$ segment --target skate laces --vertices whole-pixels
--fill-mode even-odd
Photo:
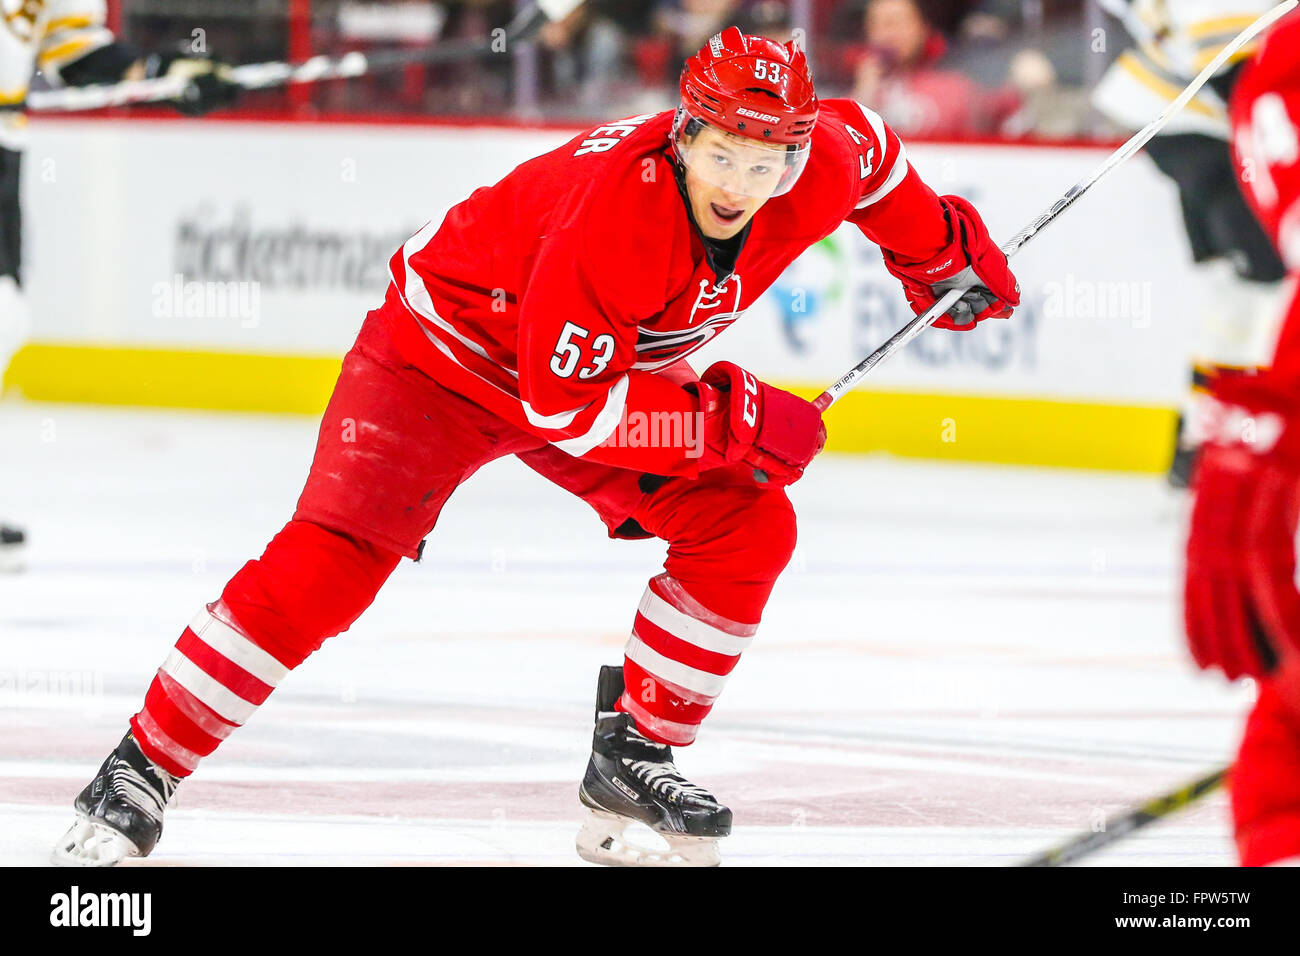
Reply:
[[[656,795],[663,796],[674,793],[686,796],[697,796],[713,801],[712,794],[704,788],[689,781],[679,772],[672,761],[633,760],[624,757],[623,762],[624,766]]]
[[[671,748],[667,745],[647,738],[637,729],[632,721],[628,720],[624,735],[627,742],[632,744],[635,752],[658,754],[663,755],[658,759],[648,756],[638,758],[625,756],[620,757],[621,765],[651,790],[657,796],[666,796],[673,794],[698,797],[711,801],[715,799],[708,790],[691,782],[680,773],[673,761]]]
[[[131,762],[115,753],[108,771],[108,792],[110,797],[126,803],[156,820],[160,820],[180,780],[165,771],[150,768],[143,771],[134,766]],[[141,760],[148,761],[141,753]]]

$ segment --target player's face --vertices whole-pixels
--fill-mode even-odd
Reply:
[[[702,233],[709,238],[723,240],[736,236],[779,187],[787,170],[780,152],[758,145],[750,146],[740,137],[707,127],[682,145],[689,151],[689,160],[685,165],[685,181],[693,215]]]

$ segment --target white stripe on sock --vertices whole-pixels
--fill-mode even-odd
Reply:
[[[160,668],[196,698],[226,720],[241,725],[256,711],[257,705],[243,699],[204,671],[174,647]]]
[[[754,640],[754,636],[738,636],[730,634],[690,616],[666,601],[648,587],[642,597],[638,610],[647,620],[676,637],[704,650],[729,656],[736,656],[747,650]]]
[[[726,676],[714,675],[666,657],[647,645],[633,632],[624,649],[625,656],[655,677],[711,699],[720,694],[727,680]]]
[[[190,628],[203,642],[234,663],[271,687],[275,687],[288,673],[289,669],[264,650],[224,622],[217,618],[205,608],[191,621]]]

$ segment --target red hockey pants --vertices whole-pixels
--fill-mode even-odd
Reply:
[[[654,578],[640,601],[625,654],[626,693],[619,706],[632,714],[643,733],[670,744],[690,744],[742,652],[752,641],[766,601],[795,544],[795,516],[783,489],[756,486],[746,470],[719,469],[696,480],[659,478],[575,459],[441,386],[407,363],[392,345],[392,324],[402,317],[372,311],[348,356],[322,422],[313,465],[293,519],[273,538],[262,557],[245,565],[227,585],[219,600],[200,612],[165,661],[131,725],[147,756],[174,774],[187,774],[266,699],[280,679],[330,637],[347,629],[368,606],[402,557],[416,557],[451,493],[484,463],[513,453],[536,472],[591,504],[614,537],[659,537],[670,543],[664,573]]]

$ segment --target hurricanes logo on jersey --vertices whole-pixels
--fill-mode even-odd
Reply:
[[[655,370],[666,366],[701,347],[735,321],[741,314],[741,281],[739,275],[733,274],[721,283],[709,283],[707,279],[700,280],[700,289],[688,320],[688,327],[658,331],[639,326],[638,332],[636,369]]]
[[[727,311],[724,306],[730,304],[730,314],[738,314],[740,310],[741,292],[741,280],[739,275],[732,273],[721,282],[710,285],[707,279],[701,279],[699,292],[688,321],[688,325],[694,325],[698,318],[706,322],[723,311]]]

